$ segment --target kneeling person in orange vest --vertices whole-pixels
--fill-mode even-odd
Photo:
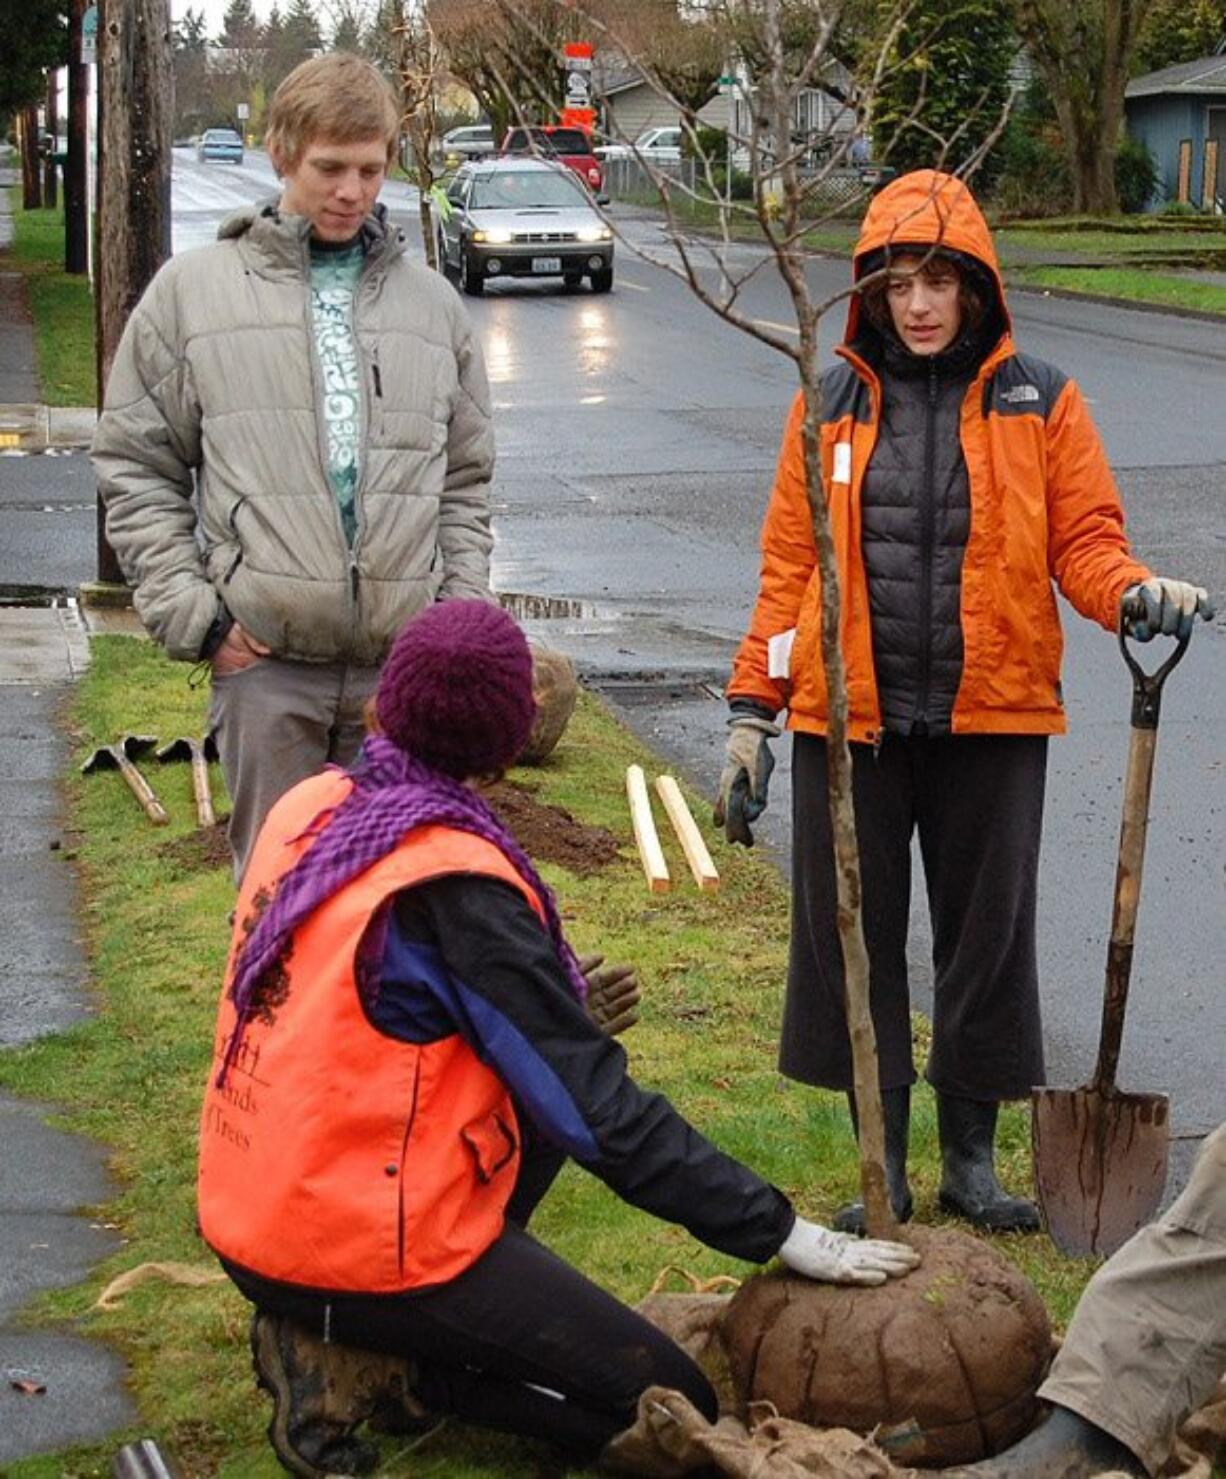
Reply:
[[[790,1268],[817,1279],[878,1284],[919,1261],[908,1246],[847,1238],[800,1219],[781,1192],[706,1141],[663,1097],[641,1090],[628,1075],[624,1051],[588,1012],[589,981],[564,938],[555,901],[530,861],[469,781],[502,772],[520,751],[533,721],[530,650],[516,624],[494,605],[456,600],[428,609],[401,632],[382,672],[375,707],[378,725],[351,771],[329,770],[294,787],[269,813],[244,878],[201,1126],[199,1201],[201,1229],[235,1283],[256,1307],[252,1336],[258,1377],[275,1399],[270,1435],[281,1461],[298,1474],[367,1472],[376,1455],[354,1430],[387,1397],[389,1366],[358,1353],[398,1358],[399,1416],[454,1413],[465,1421],[555,1441],[582,1459],[594,1459],[634,1418],[640,1393],[655,1384],[677,1389],[714,1420],[717,1397],[701,1370],[668,1338],[536,1241],[525,1226],[568,1154],[634,1205],[682,1225],[712,1247],[758,1263],[779,1255]]]

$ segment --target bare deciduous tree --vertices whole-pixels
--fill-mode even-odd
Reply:
[[[860,60],[824,141],[796,128],[806,95],[823,86],[837,60],[836,39],[847,26],[851,0],[710,0],[701,7],[701,23],[715,27],[725,56],[735,61],[741,82],[743,124],[732,128],[729,140],[754,184],[752,202],[727,200],[718,184],[724,160],[708,154],[689,111],[630,38],[593,8],[571,3],[567,13],[583,15],[589,31],[630,59],[663,104],[677,111],[697,162],[693,177],[679,177],[640,157],[639,164],[660,193],[671,251],[666,256],[624,236],[615,214],[607,217],[620,241],[638,256],[682,279],[694,294],[725,321],[789,357],[797,369],[804,406],[802,439],[805,471],[821,590],[821,651],[829,702],[827,753],[838,898],[838,917],[859,1122],[861,1185],[870,1236],[893,1237],[898,1230],[885,1181],[884,1130],[874,1027],[869,1007],[869,965],[861,918],[861,885],[852,791],[845,664],[839,638],[842,599],[821,463],[820,442],[822,399],[817,333],[823,315],[873,278],[825,299],[816,297],[807,277],[806,232],[839,210],[868,200],[867,186],[846,193],[851,140],[866,127],[884,78],[905,61],[898,51],[907,0],[891,0],[874,8],[871,31],[864,23],[864,6],[855,17]],[[795,336],[755,319],[742,302],[744,290],[772,264],[787,288],[795,317]],[[967,146],[962,127],[933,140],[932,165],[967,178],[973,174],[1005,125],[1007,107],[975,148]],[[728,251],[737,218],[754,221],[767,252],[753,261]],[[699,199],[715,217],[714,236],[694,238],[679,207]],[[497,7],[527,20],[520,0],[496,0]],[[925,99],[921,91],[907,120],[922,124]]]
[[[405,0],[389,0],[385,10],[401,102],[403,125],[408,144],[407,166],[419,190],[419,214],[426,261],[432,269],[440,267],[432,216],[435,188],[434,160],[439,118],[439,93],[445,71],[443,54],[426,9],[418,4],[405,5]]]

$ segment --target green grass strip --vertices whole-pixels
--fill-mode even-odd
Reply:
[[[1226,286],[1156,271],[1123,267],[1091,268],[1041,267],[1015,270],[1011,276],[1026,284],[1167,307],[1175,307],[1216,314],[1226,314]]]
[[[119,1273],[148,1261],[177,1260],[209,1269],[216,1265],[195,1231],[194,1176],[196,1128],[234,897],[226,866],[192,860],[190,770],[185,766],[148,771],[173,819],[168,828],[151,828],[117,775],[71,776],[67,786],[99,1016],[60,1035],[0,1054],[0,1086],[64,1106],[58,1121],[109,1144],[121,1188],[115,1202],[95,1212],[120,1226],[126,1245],[82,1286],[44,1295],[29,1317],[111,1339],[130,1363],[142,1434],[156,1436],[193,1476],[274,1479],[280,1472],[263,1435],[270,1407],[253,1385],[246,1343],[249,1308],[228,1283],[199,1288],[145,1282],[107,1314],[92,1309],[101,1288]],[[783,1081],[774,1067],[786,957],[788,899],[781,876],[761,855],[728,848],[710,836],[709,803],[688,795],[723,876],[719,893],[698,893],[661,811],[657,820],[675,884],[670,895],[649,895],[633,846],[624,786],[625,767],[636,761],[654,777],[661,765],[587,695],[549,764],[515,776],[588,825],[607,828],[623,841],[621,861],[585,879],[544,864],[575,946],[637,962],[644,988],[643,1018],[624,1040],[638,1082],[664,1092],[711,1138],[785,1189],[806,1214],[824,1220],[858,1189],[855,1151],[842,1098]],[[689,1233],[629,1208],[593,1177],[567,1167],[532,1224],[536,1235],[618,1296],[635,1302],[669,1264],[705,1277],[752,1270],[699,1244]],[[169,663],[146,641],[114,637],[94,640],[92,665],[76,692],[71,719],[76,759],[125,730],[170,737],[202,732],[206,693],[188,686],[188,667]],[[469,1479],[539,1476],[545,1456],[538,1446],[450,1426],[411,1455],[388,1440],[384,1473]],[[1091,1268],[1059,1257],[1045,1238],[998,1238],[1035,1282],[1058,1320],[1065,1320]],[[123,1434],[110,1442],[6,1465],[6,1479],[104,1479]],[[913,1186],[920,1220],[937,1221],[935,1112],[929,1090],[918,1088],[913,1120]],[[1010,1186],[1029,1185],[1028,1122],[1014,1110],[1003,1116],[1001,1170]],[[919,1052],[926,1051],[926,1023],[916,1018]]]
[[[38,376],[42,402],[55,406],[90,406],[96,403],[95,323],[93,299],[87,277],[64,272],[64,209],[27,211],[14,201],[14,244],[3,260],[7,267],[25,273],[34,328]]]

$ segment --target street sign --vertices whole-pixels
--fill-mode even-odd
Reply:
[[[85,65],[94,65],[97,60],[97,41],[99,17],[97,5],[91,5],[83,13],[81,27],[80,64]]]
[[[246,121],[250,115],[250,105],[245,102],[239,102],[236,106],[236,116],[241,121]]]

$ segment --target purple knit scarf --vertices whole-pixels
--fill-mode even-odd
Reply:
[[[350,774],[355,784],[352,791],[336,809],[312,821],[299,838],[315,833],[317,840],[279,881],[275,895],[239,951],[229,993],[238,1015],[216,1082],[220,1088],[236,1054],[263,976],[280,960],[295,930],[318,906],[375,863],[393,851],[408,832],[429,825],[442,825],[473,834],[497,846],[540,900],[551,940],[577,997],[584,1001],[588,988],[573,951],[565,939],[554,896],[517,842],[481,797],[468,786],[412,758],[385,737],[369,735]]]

